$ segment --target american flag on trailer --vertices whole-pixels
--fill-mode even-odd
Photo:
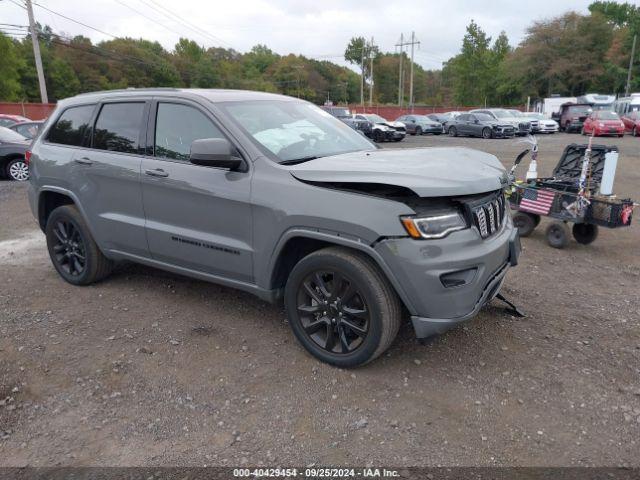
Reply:
[[[544,189],[535,189],[525,188],[519,207],[520,210],[537,214],[546,215],[548,214],[555,198],[555,191]]]

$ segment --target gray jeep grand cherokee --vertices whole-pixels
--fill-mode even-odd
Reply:
[[[128,260],[245,290],[271,302],[283,297],[288,317],[295,336],[310,353],[323,361],[346,368],[360,365],[381,355],[394,339],[405,311],[409,314],[418,338],[434,335],[473,317],[481,307],[498,293],[509,265],[516,264],[520,246],[503,194],[505,171],[495,156],[463,148],[379,150],[359,133],[312,104],[285,96],[245,91],[152,89],[88,93],[61,101],[31,147],[29,203],[45,235],[52,263],[62,278],[75,285],[86,285],[107,277],[115,262]]]

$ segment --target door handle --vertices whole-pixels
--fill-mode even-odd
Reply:
[[[170,175],[162,169],[155,169],[153,170],[145,170],[145,174],[150,176],[159,177],[167,177]]]
[[[90,158],[86,157],[83,157],[73,160],[77,163],[83,165],[92,165],[93,163],[93,162]]]

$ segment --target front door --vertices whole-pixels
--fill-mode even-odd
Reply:
[[[160,100],[152,106],[148,144],[153,146],[142,161],[142,179],[143,201],[146,219],[146,233],[151,256],[158,261],[239,281],[252,282],[252,212],[250,202],[251,169],[248,160],[243,171],[234,171],[191,164],[189,158],[191,141],[204,138],[226,138],[208,112],[196,104]]]

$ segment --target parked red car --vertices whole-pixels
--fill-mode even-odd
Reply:
[[[620,117],[625,125],[625,130],[630,133],[635,137],[640,136],[640,112],[637,110],[631,111]]]
[[[18,115],[0,114],[0,126],[9,127],[15,124],[25,122],[32,121],[25,117]]]
[[[600,136],[607,135],[615,135],[622,137],[625,131],[625,125],[620,118],[617,113],[610,111],[594,111],[585,119],[582,129],[582,135],[589,135]]]

